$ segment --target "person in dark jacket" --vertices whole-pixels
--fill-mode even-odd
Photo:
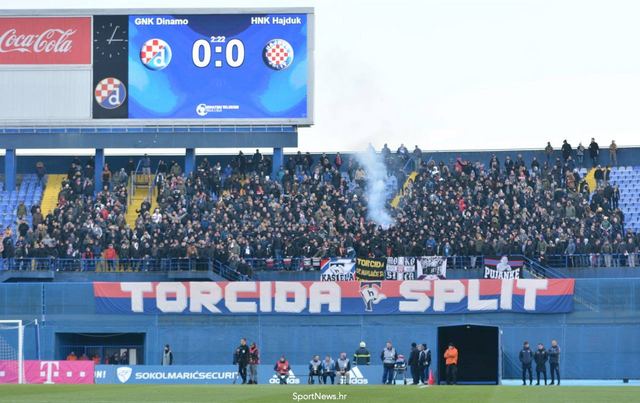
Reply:
[[[521,363],[522,371],[522,377],[523,385],[526,385],[526,374],[528,371],[529,377],[529,384],[532,385],[532,369],[533,353],[530,348],[528,341],[525,341],[522,349],[519,354],[519,359]]]
[[[596,142],[594,138],[592,138],[590,144],[588,148],[589,153],[592,160],[592,166],[594,166],[595,167],[598,163],[598,158],[600,150],[598,143]]]
[[[420,376],[419,371],[419,351],[415,342],[411,342],[411,348],[408,362],[413,380],[413,385],[418,385]]]
[[[245,338],[241,338],[240,345],[236,348],[234,356],[234,364],[238,364],[238,372],[242,379],[242,384],[246,384],[247,372],[247,366],[249,362],[249,346],[248,346]]]
[[[561,148],[561,150],[564,161],[568,161],[567,160],[571,155],[573,150],[571,145],[568,143],[566,139],[565,139]]]
[[[429,368],[431,363],[431,351],[427,347],[427,343],[420,344],[419,360],[420,382],[428,385],[429,372]]]
[[[534,354],[534,361],[536,364],[536,375],[537,381],[536,385],[540,385],[540,374],[543,374],[544,378],[544,385],[547,385],[547,378],[546,363],[548,359],[548,356],[543,344],[538,342],[538,348]]]
[[[249,348],[249,379],[248,384],[258,384],[257,377],[257,369],[260,362],[260,355],[259,350],[255,342],[252,342]]]
[[[369,365],[370,363],[370,357],[371,357],[370,353],[367,349],[366,347],[366,343],[363,341],[361,341],[359,347],[355,352],[353,357],[354,363],[354,365]]]
[[[550,385],[554,385],[556,376],[557,376],[557,384],[560,385],[560,373],[559,368],[560,352],[560,348],[558,345],[556,340],[552,340],[551,345],[548,351],[549,362],[550,366],[551,381]]]

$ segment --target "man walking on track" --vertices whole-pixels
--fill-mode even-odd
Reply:
[[[247,367],[249,360],[249,346],[248,346],[245,338],[240,339],[240,345],[236,349],[234,356],[234,364],[238,364],[238,372],[242,380],[242,384],[246,384],[247,372]]]
[[[455,385],[457,382],[457,374],[458,354],[458,350],[451,341],[448,347],[444,354],[445,361],[446,367],[446,377],[447,385]]]

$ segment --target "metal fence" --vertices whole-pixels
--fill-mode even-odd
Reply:
[[[156,259],[152,258],[134,259],[84,259],[62,258],[8,258],[0,259],[0,270],[29,271],[82,272],[160,272],[183,271],[198,271],[215,273],[229,280],[246,280],[249,276],[215,259],[193,258],[168,258]]]
[[[215,259],[195,258],[155,258],[133,259],[82,259],[60,258],[22,258],[0,259],[0,270],[32,271],[79,272],[156,272],[191,271],[212,272],[230,280],[248,280],[252,271],[276,270],[293,271],[307,271],[320,270],[322,257],[284,257],[282,258],[244,258],[248,270],[239,270],[234,263],[226,264]],[[603,268],[638,267],[639,257],[637,253],[613,254],[600,254],[562,255],[548,255],[543,262],[520,255],[509,255],[525,260],[525,268],[548,277],[563,277],[556,269],[575,268]],[[484,267],[485,256],[448,256],[447,261],[447,269],[456,270],[476,269]]]

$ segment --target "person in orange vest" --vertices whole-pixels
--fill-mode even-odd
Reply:
[[[99,355],[98,354],[94,354],[92,358],[92,362],[93,361],[95,365],[99,365],[101,361],[101,359]]]
[[[458,355],[458,351],[452,342],[450,342],[448,347],[444,354],[445,361],[446,367],[446,380],[448,385],[455,385],[457,381],[457,373]]]
[[[76,361],[77,359],[77,355],[76,357],[75,352],[72,351],[66,358],[66,360],[71,361]]]
[[[288,376],[290,368],[289,364],[284,355],[282,355],[279,360],[275,363],[274,369],[279,380],[281,385],[286,385]]]

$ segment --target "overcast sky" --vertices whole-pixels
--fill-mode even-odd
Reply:
[[[453,0],[427,1],[389,0],[247,1],[153,0],[65,1],[25,0],[8,5],[17,8],[72,8],[125,8],[208,7],[313,6],[316,14],[315,126],[300,131],[300,149],[315,151],[361,150],[369,141],[378,148],[387,141],[393,149],[403,142],[411,149],[416,143],[424,150],[540,148],[549,140],[556,146],[566,137],[574,146],[595,136],[602,146],[614,139],[621,145],[640,145],[640,1],[606,0],[597,1],[579,0]]]

